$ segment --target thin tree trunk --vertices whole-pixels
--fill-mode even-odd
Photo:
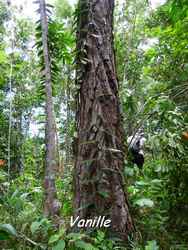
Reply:
[[[9,83],[9,91],[10,95],[9,100],[9,120],[8,137],[8,174],[8,182],[10,182],[11,176],[11,143],[12,125],[12,114],[13,104],[12,87],[13,74],[14,58],[15,40],[15,36],[14,17],[12,14],[10,17],[11,30],[10,33],[10,42],[11,52],[12,54],[10,60],[10,66]],[[12,13],[11,4],[12,3],[7,3],[10,9],[10,13]]]
[[[114,0],[80,0],[78,10],[80,14],[78,18],[77,45],[78,54],[77,59],[78,68],[77,73],[77,84],[80,84],[80,88],[77,103],[77,137],[75,141],[77,147],[75,153],[76,155],[74,183],[75,189],[75,197],[74,201],[75,209],[75,217],[85,218],[93,218],[96,216],[105,216],[111,220],[111,231],[115,232],[120,237],[126,239],[129,233],[133,231],[133,225],[128,206],[127,195],[124,189],[123,173],[125,148],[123,140],[124,136],[118,93],[118,84],[116,75],[113,44],[113,18]]]
[[[69,68],[67,71],[68,76],[66,90],[66,127],[65,144],[65,153],[66,151],[65,160],[65,169],[66,173],[70,172],[70,168],[68,168],[68,165],[70,165],[71,159],[71,139],[69,129],[70,124],[71,120],[71,114],[70,101],[71,95],[70,86],[71,78],[70,80],[70,75],[71,73]]]
[[[45,191],[44,210],[44,215],[54,217],[59,214],[59,209],[60,205],[57,199],[55,183],[55,179],[57,170],[56,147],[55,140],[56,137],[55,132],[55,123],[54,110],[52,94],[52,87],[51,72],[50,57],[48,47],[48,25],[45,0],[40,0],[40,17],[42,29],[42,36],[43,52],[45,67],[45,81],[46,103],[46,116],[45,139],[46,149],[45,168],[45,172],[44,187]]]

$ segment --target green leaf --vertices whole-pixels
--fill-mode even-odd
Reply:
[[[30,230],[31,229],[32,234],[33,234],[40,228],[41,224],[41,222],[35,221],[31,224]]]
[[[74,241],[81,239],[86,236],[84,234],[76,233],[70,233],[67,235],[67,239],[70,239]]]
[[[0,64],[3,63],[5,63],[7,59],[6,53],[4,51],[0,50]]]
[[[154,241],[148,241],[148,243],[146,247],[145,246],[145,250],[158,250],[159,248],[157,245],[156,241],[152,240]]]
[[[130,167],[126,167],[125,170],[125,174],[128,176],[134,176],[134,169]]]
[[[97,248],[96,248],[92,245],[90,243],[86,243],[86,242],[79,240],[81,241],[76,241],[75,243],[75,247],[78,248],[86,250],[97,250]]]
[[[1,170],[0,173],[0,178],[1,182],[4,182],[5,181],[7,176],[6,172],[5,172]]]
[[[98,231],[97,234],[97,240],[101,242],[103,241],[105,237],[105,233],[102,231]]]
[[[16,237],[17,235],[16,229],[10,224],[0,224],[0,238],[5,238],[11,236],[12,236]]]
[[[48,243],[51,244],[58,241],[60,237],[60,235],[58,234],[54,234],[56,235],[52,235],[50,238]]]
[[[159,185],[158,184],[160,185],[162,181],[163,180],[158,179],[154,179],[151,181],[151,184]]]
[[[149,186],[150,184],[148,182],[142,181],[137,181],[134,183],[138,186]]]
[[[143,206],[149,207],[153,207],[154,205],[154,203],[151,199],[147,198],[143,198],[139,199],[134,203],[140,207],[145,207]]]
[[[56,246],[52,247],[52,250],[64,250],[65,248],[65,241],[64,240],[60,240]]]

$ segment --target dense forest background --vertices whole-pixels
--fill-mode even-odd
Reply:
[[[184,250],[188,249],[188,109],[188,0],[168,0],[156,8],[152,8],[151,3],[146,0],[115,1],[113,30],[116,71],[119,85],[120,110],[123,116],[123,121],[125,152],[124,168],[121,173],[129,202],[129,210],[136,230],[125,240],[113,236],[103,229],[86,232],[71,231],[69,227],[70,219],[74,212],[73,202],[75,190],[74,180],[75,162],[77,136],[75,119],[78,111],[77,97],[80,92],[79,77],[79,70],[85,68],[89,62],[84,56],[86,51],[80,49],[78,41],[83,34],[78,24],[85,14],[81,4],[73,6],[68,0],[57,0],[45,6],[43,1],[35,1],[36,12],[31,19],[24,15],[24,6],[17,6],[9,1],[0,0],[0,142],[0,249],[14,249],[18,250],[35,249],[46,249],[61,250],[65,249],[108,250],[120,249],[149,250]],[[139,169],[131,160],[128,152],[127,138],[136,133],[139,129],[143,129],[146,142],[144,151],[145,161],[143,169]],[[105,199],[107,194],[101,191],[100,195]],[[93,34],[94,38],[98,39],[97,35]]]

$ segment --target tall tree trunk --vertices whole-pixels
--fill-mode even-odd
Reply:
[[[70,168],[68,168],[68,164],[69,166],[71,162],[71,140],[70,131],[71,114],[71,109],[70,105],[71,97],[71,91],[70,86],[71,80],[70,76],[71,72],[69,67],[67,71],[68,76],[67,78],[66,95],[66,126],[65,143],[65,153],[66,151],[65,160],[65,169],[66,173],[70,172]]]
[[[77,145],[75,153],[76,154],[75,171],[75,198],[74,202],[75,206],[75,217],[85,218],[91,218],[101,215],[105,216],[111,220],[111,231],[115,232],[120,238],[127,238],[128,234],[133,231],[133,225],[128,206],[127,195],[124,189],[123,173],[124,159],[124,134],[118,94],[118,84],[116,75],[113,44],[113,18],[114,0],[80,0],[78,7],[79,16],[78,19],[77,42],[77,62],[78,66],[77,75],[77,82],[80,86],[77,103],[77,138],[75,141]]]
[[[55,123],[54,110],[52,94],[52,89],[51,68],[50,57],[48,47],[48,23],[46,11],[46,7],[45,0],[40,0],[40,16],[42,31],[42,36],[43,52],[45,67],[45,82],[46,104],[46,116],[45,139],[46,149],[45,168],[45,172],[44,187],[45,191],[44,210],[44,215],[54,217],[59,214],[59,209],[60,205],[57,199],[55,183],[55,179],[57,170],[56,147],[55,138],[56,138],[55,131]]]

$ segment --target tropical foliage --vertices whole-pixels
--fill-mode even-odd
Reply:
[[[132,162],[127,151],[122,175],[128,192],[130,210],[135,226],[135,232],[130,236],[127,243],[103,230],[95,230],[91,232],[72,232],[69,227],[70,218],[73,214],[73,188],[74,144],[76,136],[75,127],[76,105],[75,98],[80,87],[75,84],[75,72],[77,68],[77,60],[75,24],[80,14],[84,15],[84,11],[71,5],[67,0],[53,2],[54,7],[48,4],[48,45],[52,79],[52,91],[54,107],[57,158],[56,181],[57,197],[61,204],[58,227],[52,218],[48,218],[43,215],[43,206],[44,196],[43,183],[45,172],[45,86],[44,73],[45,63],[43,56],[42,31],[40,22],[24,16],[24,9],[0,0],[0,66],[1,70],[0,77],[0,249],[48,249],[59,250],[68,249],[109,250],[120,249],[153,250],[161,249],[181,250],[188,249],[188,131],[188,0],[168,0],[157,8],[152,8],[148,1],[140,0],[129,0],[124,3],[117,3],[114,15],[114,42],[117,72],[119,82],[121,105],[121,110],[123,115],[125,135],[124,141],[127,145],[127,137],[135,133],[142,127],[146,138],[145,155],[145,163],[142,170],[138,169]]]

